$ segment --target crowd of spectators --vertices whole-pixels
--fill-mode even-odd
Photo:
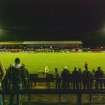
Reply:
[[[84,65],[84,70],[81,70],[81,68],[74,67],[74,69],[71,73],[70,70],[69,71],[68,67],[63,67],[65,68],[61,71],[63,72],[59,72],[58,68],[55,68],[55,72],[56,73],[52,74],[52,78],[48,71],[46,69],[45,75],[45,82],[48,83],[48,87],[50,88],[50,83],[52,80],[55,84],[55,88],[58,89],[74,89],[72,90],[79,89],[105,89],[105,74],[101,67],[97,67],[97,69],[92,71],[91,72],[88,68],[88,64],[86,62]],[[31,79],[31,77],[28,71],[25,67],[25,65],[20,63],[20,59],[18,58],[16,58],[14,64],[10,65],[10,66],[6,72],[6,73],[4,76],[3,68],[0,63],[1,81],[2,85],[2,90],[4,94],[7,92],[11,93],[10,94],[9,101],[9,105],[11,105],[13,104],[14,96],[16,95],[18,101],[19,99],[19,90],[22,89],[28,89],[32,88],[30,84],[31,82],[30,77]],[[17,103],[17,105],[19,105],[19,100]],[[39,82],[38,81],[34,80],[37,82]],[[47,69],[48,67],[45,68]],[[38,80],[38,78],[36,79]]]
[[[81,68],[74,67],[74,70],[70,71],[66,65],[63,70],[60,72],[58,68],[55,68],[55,72],[54,74],[50,74],[49,71],[50,70],[46,70],[49,72],[43,72],[45,75],[44,80],[45,78],[45,81],[49,83],[50,82],[54,82],[55,80],[55,88],[62,88],[66,89],[64,88],[75,89],[105,89],[105,76],[104,69],[103,71],[99,65],[95,71],[95,69],[93,70],[89,70],[87,62],[85,65],[84,63],[84,67],[83,71]],[[34,77],[30,79],[33,81],[36,81],[36,83],[39,78],[40,80],[40,77],[38,75],[39,74],[35,74],[34,76],[34,73],[32,77]],[[44,77],[41,77],[41,79],[42,78]]]
[[[83,71],[82,71],[80,67],[78,70],[75,66],[74,69],[71,73],[67,68],[64,68],[62,72],[60,73],[62,74],[58,74],[57,69],[57,68],[55,69],[56,79],[56,88],[63,88],[78,89],[101,89],[105,88],[105,76],[104,71],[100,68],[102,67],[97,67],[97,70],[89,71],[88,69],[88,65],[86,64]]]
[[[43,72],[45,75],[45,77],[41,77],[45,79],[45,82],[49,82],[49,85],[51,80],[52,81],[55,81],[55,88],[62,88],[79,89],[101,89],[105,88],[105,74],[103,70],[102,70],[100,66],[95,70],[89,70],[88,65],[86,62],[84,65],[84,70],[81,70],[81,68],[74,67],[74,70],[70,71],[66,65],[63,70],[60,73],[58,69],[59,68],[55,68],[55,72],[54,74],[50,74],[48,69],[48,66],[45,67],[45,71]],[[24,64],[20,64],[20,59],[18,58],[15,59],[15,64],[11,65],[10,66],[7,71],[6,74],[5,79],[4,77],[3,84],[5,89],[3,90],[9,90],[11,87],[11,83],[13,87],[14,86],[16,86],[12,88],[18,87],[18,89],[21,85],[21,88],[29,88],[32,81],[33,82],[38,82],[37,80],[41,79],[40,78],[40,76],[39,78],[37,73],[36,77],[37,75],[37,78],[33,76],[33,78],[31,77],[31,73],[30,75],[28,71],[25,67]],[[49,86],[50,88],[50,84]]]
[[[43,81],[47,83],[48,88],[50,88],[50,83],[53,81],[55,84],[55,89],[71,89],[75,90],[84,89],[105,89],[105,74],[101,67],[97,67],[97,69],[92,71],[90,69],[89,71],[88,65],[86,62],[84,65],[84,70],[81,70],[81,68],[74,67],[74,69],[71,73],[70,70],[69,71],[68,67],[63,67],[65,68],[61,71],[63,72],[59,72],[58,68],[55,68],[55,73],[51,75],[48,70],[48,66],[45,67],[45,81]],[[19,100],[20,96],[19,91],[21,89],[31,89],[31,79],[30,81],[31,76],[23,63],[22,65],[19,58],[16,58],[14,64],[11,64],[6,73],[4,73],[2,64],[0,64],[0,81],[2,85],[1,90],[4,94],[7,92],[11,93],[9,94],[9,105],[11,105],[13,104],[14,96],[16,96],[17,100]],[[39,82],[37,80],[41,78],[37,78],[36,80],[34,79],[35,82]],[[19,101],[17,101],[17,105],[19,105]],[[2,105],[2,103],[0,104]]]

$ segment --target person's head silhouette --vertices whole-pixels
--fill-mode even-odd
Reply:
[[[15,64],[20,64],[20,59],[19,58],[15,58]]]

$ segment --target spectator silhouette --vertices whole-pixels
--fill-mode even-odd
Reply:
[[[93,88],[94,80],[94,76],[93,72],[89,71],[89,89],[92,89]]]
[[[23,81],[24,76],[22,75],[22,71],[21,71],[23,68],[24,67],[23,64],[20,63],[20,59],[18,58],[16,58],[14,64],[9,66],[11,67],[8,68],[8,72],[7,76],[8,74],[8,79],[10,87],[9,88],[10,94],[9,101],[9,105],[13,105],[13,101],[15,96],[16,96],[16,105],[19,105],[20,103],[19,99],[20,100],[19,90],[22,89]]]
[[[61,86],[60,87],[61,83],[61,78],[58,72],[58,70],[59,69],[55,68],[55,74],[56,84],[56,88],[60,88]]]
[[[88,63],[86,62],[85,61],[84,68],[88,68]]]
[[[91,81],[91,88],[94,88],[95,84],[95,72],[96,72],[94,68],[91,72],[91,78],[92,76]]]
[[[82,74],[83,78],[82,77],[83,84],[83,88],[86,89],[90,89],[91,88],[90,84],[91,86],[91,77],[92,79],[91,75],[92,76],[89,70],[88,71],[88,66],[85,66],[85,70],[83,72],[83,76]]]
[[[69,69],[68,71],[67,67],[65,67],[62,72],[61,74],[62,82],[62,87],[65,88],[69,88],[69,84],[70,76]]]
[[[76,67],[75,67],[72,73],[72,81],[73,89],[79,89],[80,76],[80,71],[78,71]]]
[[[80,67],[78,70],[78,79],[79,89],[83,88],[82,87],[82,72]]]
[[[95,74],[96,81],[95,84],[96,89],[102,89],[103,85],[103,80],[102,79],[104,76],[103,70],[102,70],[100,66],[99,66],[96,71]]]

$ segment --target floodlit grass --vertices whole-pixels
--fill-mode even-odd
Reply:
[[[24,63],[26,67],[29,71],[31,73],[43,72],[44,71],[44,67],[47,66],[49,67],[50,71],[50,72],[54,72],[54,68],[56,67],[60,70],[58,71],[62,71],[62,70],[64,66],[68,66],[69,70],[72,71],[75,66],[79,68],[79,67],[83,69],[85,61],[86,62],[87,62],[89,66],[89,69],[92,70],[97,68],[97,66],[101,66],[104,71],[105,69],[105,54],[104,52],[98,53],[88,52],[84,52],[78,53],[80,52],[72,53],[63,53],[55,52],[57,53],[51,52],[46,52],[34,53],[30,53],[26,52],[28,53],[23,52],[15,53],[6,52],[2,52],[1,54],[0,52],[0,60],[6,69],[7,68],[8,68],[10,64],[13,64],[15,58],[18,57],[20,58],[22,63]]]

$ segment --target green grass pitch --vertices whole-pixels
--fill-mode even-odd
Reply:
[[[0,60],[6,69],[7,68],[8,68],[10,64],[13,64],[15,58],[18,57],[20,58],[22,63],[25,64],[26,67],[29,71],[31,73],[43,72],[44,71],[44,67],[47,66],[48,66],[51,73],[55,72],[54,71],[55,66],[56,67],[60,70],[58,71],[62,71],[63,67],[66,66],[68,67],[71,72],[75,66],[79,68],[79,67],[83,69],[85,61],[86,62],[87,62],[89,66],[89,70],[92,70],[97,68],[97,66],[101,66],[104,71],[105,69],[105,53],[103,52],[96,53],[92,52],[79,52],[73,53],[69,52],[71,53],[54,52],[44,52],[36,53],[38,52],[33,53],[23,52],[16,53],[6,52],[1,52],[0,55]]]

